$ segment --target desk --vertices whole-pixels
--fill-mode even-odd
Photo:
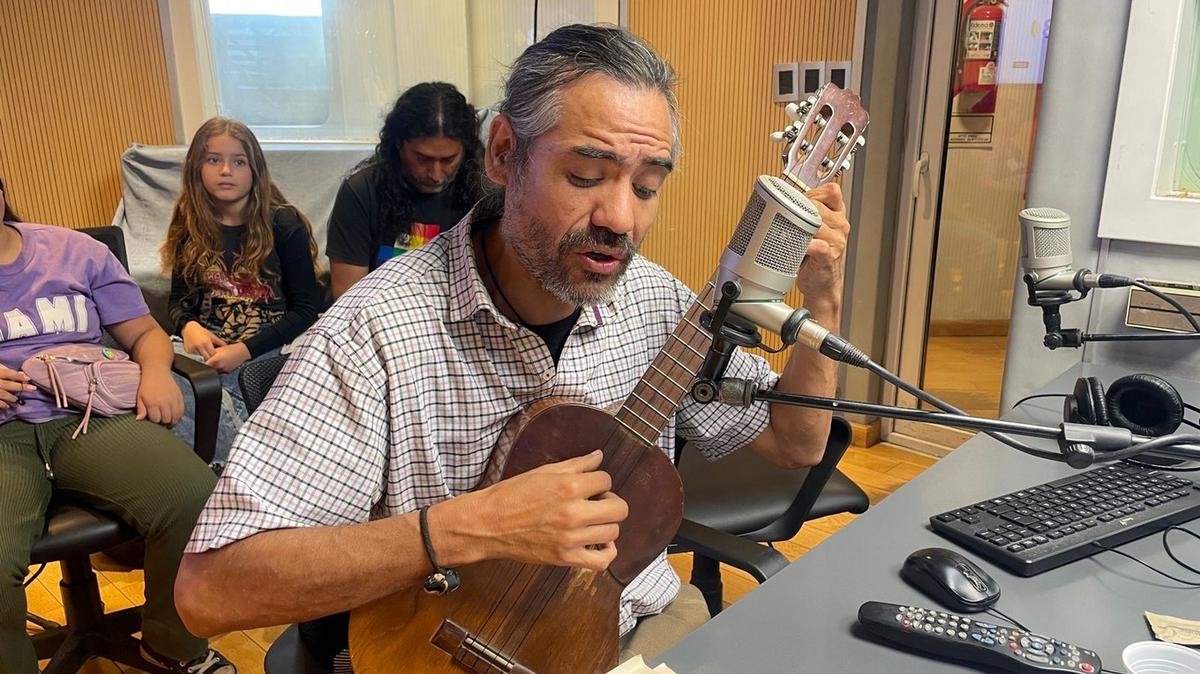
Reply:
[[[1015,576],[932,532],[927,521],[931,515],[1074,473],[1067,465],[1028,457],[979,434],[678,644],[660,658],[680,674],[696,672],[807,672],[817,674],[884,672],[962,672],[965,667],[892,647],[852,634],[859,605],[870,600],[937,608],[935,602],[907,584],[897,575],[904,559],[915,549],[934,546],[958,550],[979,564],[1001,584],[1002,594],[996,607],[1033,630],[1098,651],[1106,667],[1122,672],[1120,652],[1129,643],[1153,638],[1141,612],[1146,611],[1200,619],[1198,590],[1184,590],[1129,560],[1107,551],[1027,579]],[[1162,549],[1158,533],[1121,546],[1122,550],[1184,579],[1192,576],[1170,560]],[[1039,398],[1006,418],[1051,424],[1061,421],[1061,400]],[[1106,366],[1082,365],[1066,372],[1048,386],[1045,392],[1067,392],[1081,373],[1099,377],[1106,385],[1125,373]],[[1200,541],[1178,534],[1172,537],[1173,548],[1182,559],[1200,561]],[[1200,400],[1200,383],[1174,380],[1185,400]],[[1199,529],[1195,521],[1184,526]]]

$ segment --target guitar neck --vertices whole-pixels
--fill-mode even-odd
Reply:
[[[690,389],[704,361],[711,342],[711,335],[701,326],[701,315],[712,306],[715,285],[710,280],[679,323],[632,392],[614,416],[630,432],[649,446],[653,445]]]

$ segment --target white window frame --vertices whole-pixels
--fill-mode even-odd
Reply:
[[[1157,195],[1156,187],[1160,184],[1164,153],[1174,152],[1166,136],[1174,127],[1169,98],[1174,80],[1181,39],[1198,39],[1181,32],[1195,26],[1195,13],[1200,11],[1198,0],[1134,0],[1131,11],[1098,234],[1104,238],[1176,245],[1200,246],[1200,199]]]

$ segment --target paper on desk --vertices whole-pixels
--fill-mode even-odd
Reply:
[[[1150,625],[1155,636],[1160,640],[1181,645],[1194,646],[1200,645],[1200,621],[1187,620],[1170,616],[1161,615],[1145,611],[1145,616]]]
[[[608,674],[676,674],[664,663],[652,668],[645,664],[642,656],[638,655],[626,661],[608,672]]]

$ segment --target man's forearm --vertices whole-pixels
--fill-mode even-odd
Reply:
[[[831,422],[831,412],[780,404],[771,406],[769,426],[761,438],[752,445],[756,451],[777,465],[791,468],[817,464],[822,458]],[[837,377],[837,363],[813,350],[797,345],[792,350],[784,370],[776,386],[777,391],[822,396],[832,396],[836,393]],[[805,302],[814,320],[824,327],[836,331],[840,325],[841,306],[840,294],[834,298]]]
[[[264,532],[215,550],[185,555],[176,580],[175,595],[177,608],[190,631],[199,636],[210,636],[228,631],[298,622],[351,609],[409,587],[415,593],[431,570],[420,534],[416,512],[356,525],[287,529]],[[488,554],[483,544],[461,535],[454,508],[444,508],[455,499],[433,507],[429,512],[431,536],[441,564],[452,567],[477,561]]]

